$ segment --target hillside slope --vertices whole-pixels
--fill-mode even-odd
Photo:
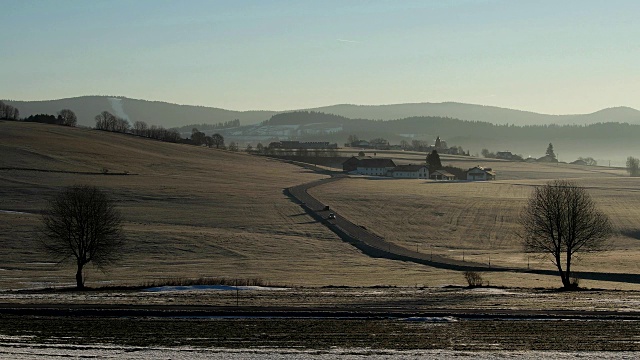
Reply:
[[[106,190],[115,198],[126,220],[124,227],[128,240],[121,262],[106,275],[88,267],[87,285],[94,286],[102,283],[135,284],[169,278],[196,277],[259,278],[281,284],[308,285],[358,285],[423,283],[433,276],[441,277],[449,273],[411,264],[368,258],[311,218],[295,203],[283,194],[283,188],[320,178],[317,174],[299,167],[260,157],[193,146],[165,143],[120,134],[51,125],[0,121],[0,243],[3,247],[0,257],[0,288],[15,288],[68,285],[74,282],[72,267],[57,267],[36,246],[38,215],[46,206],[46,201],[63,187],[75,184],[93,184]]]

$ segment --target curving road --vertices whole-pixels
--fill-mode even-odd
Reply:
[[[437,268],[461,271],[506,271],[557,276],[557,271],[551,270],[512,268],[493,266],[483,263],[467,262],[429,253],[421,253],[392,243],[349,220],[332,210],[325,210],[327,205],[321,202],[309,194],[308,190],[313,187],[342,180],[349,177],[344,174],[333,174],[331,178],[323,179],[285,189],[284,193],[298,201],[303,209],[311,216],[324,224],[343,239],[356,247],[369,256],[404,261],[409,261]],[[640,284],[640,274],[592,272],[574,272],[579,278],[593,280],[632,283]],[[328,219],[330,213],[335,214],[335,219]]]
[[[507,271],[512,269],[496,267],[491,267],[486,264],[456,260],[435,254],[418,252],[390,242],[347,219],[333,210],[325,210],[327,206],[309,194],[308,190],[314,187],[338,181],[348,176],[339,174],[326,179],[319,180],[285,189],[286,194],[296,199],[307,213],[324,224],[346,241],[354,245],[366,254],[371,256],[419,263],[439,268],[463,271]],[[335,219],[328,219],[330,213],[335,214]]]

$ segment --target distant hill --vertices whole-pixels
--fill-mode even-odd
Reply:
[[[539,113],[488,106],[450,102],[441,103],[416,103],[385,105],[352,105],[346,104],[315,108],[305,110],[329,113],[355,119],[390,120],[421,116],[446,117],[476,121],[482,121],[497,124],[532,125],[553,124],[574,124],[583,125],[604,122],[615,122],[635,124],[640,124],[640,111],[627,107],[617,107],[605,109],[589,114],[559,115],[539,114]]]
[[[392,144],[398,144],[402,141],[421,140],[433,145],[437,136],[446,141],[450,145],[461,146],[473,154],[478,153],[484,148],[494,151],[508,151],[525,156],[542,157],[549,142],[553,143],[562,161],[573,161],[580,157],[593,157],[603,164],[624,165],[626,157],[640,155],[640,125],[616,122],[594,123],[587,125],[505,125],[498,125],[487,122],[463,120],[445,117],[424,116],[385,121],[362,119],[351,119],[338,115],[304,111],[277,114],[261,124],[229,129],[219,130],[227,139],[243,143],[269,142],[275,139],[283,140],[292,139],[307,141],[329,141],[344,145],[349,135],[355,135],[362,139],[368,140],[380,137],[387,139]]]
[[[270,111],[234,111],[209,107],[171,104],[171,103],[152,101],[131,99],[123,97],[93,96],[79,97],[55,100],[39,101],[20,101],[2,100],[6,103],[19,109],[21,117],[43,113],[56,115],[59,110],[67,108],[73,110],[78,117],[78,124],[93,127],[95,124],[94,117],[101,112],[106,110],[133,123],[135,121],[144,121],[151,125],[160,125],[166,127],[177,127],[191,124],[216,123],[239,119],[242,125],[257,123],[268,119],[278,112]]]
[[[77,113],[81,125],[94,126],[94,116],[106,110],[133,122],[139,120],[166,127],[182,127],[201,124],[215,124],[238,119],[242,125],[252,125],[271,118],[275,114],[297,111],[293,109],[285,111],[236,111],[200,106],[180,105],[163,102],[131,99],[123,97],[95,96],[85,96],[73,98],[43,101],[18,101],[2,100],[6,103],[18,108],[22,117],[42,113],[55,114],[63,108],[68,108]],[[570,124],[586,125],[597,123],[614,122],[634,124],[640,124],[640,111],[627,107],[618,107],[605,109],[589,114],[561,115],[552,115],[487,106],[449,102],[442,103],[415,103],[388,105],[337,105],[315,108],[306,110],[336,115],[352,119],[391,120],[413,117],[438,117],[487,122],[494,124],[532,125],[555,124],[561,125]]]

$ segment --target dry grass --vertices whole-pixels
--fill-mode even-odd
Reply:
[[[57,267],[35,247],[36,226],[40,222],[37,213],[45,208],[47,199],[65,186],[84,183],[100,186],[116,198],[126,220],[124,225],[129,241],[120,263],[105,275],[89,266],[87,276],[87,286],[134,285],[169,278],[225,277],[230,278],[260,278],[272,283],[299,285],[395,285],[436,284],[457,278],[455,272],[444,272],[418,265],[367,257],[306,215],[302,209],[282,193],[284,188],[323,177],[302,168],[266,158],[185,145],[163,143],[125,135],[39,124],[0,122],[0,168],[15,167],[74,172],[95,172],[95,175],[54,172],[0,170],[0,210],[20,211],[26,214],[0,212],[0,288],[23,288],[73,285],[72,266]],[[114,172],[128,171],[130,176],[102,175],[102,167]]]
[[[466,168],[478,163],[491,167],[497,171],[500,180],[488,182],[444,182],[357,177],[312,189],[311,193],[354,222],[364,226],[387,239],[409,248],[487,264],[552,269],[548,259],[531,258],[524,254],[517,236],[519,213],[534,186],[559,178],[571,179],[586,187],[602,209],[608,214],[619,232],[613,239],[610,252],[583,255],[574,269],[580,271],[635,273],[639,271],[640,250],[637,245],[640,235],[640,179],[625,177],[622,169],[578,166],[564,164],[552,165],[479,160],[459,157],[443,157],[444,163]],[[638,284],[622,284],[582,281],[582,285],[591,286],[637,288]],[[504,278],[500,273],[491,277]],[[527,281],[527,285],[533,285],[535,281]]]
[[[0,168],[15,167],[58,171],[0,170],[0,210],[18,211],[26,214],[0,212],[0,289],[57,286],[71,286],[74,280],[72,267],[57,267],[35,247],[36,227],[47,200],[64,186],[86,183],[103,187],[116,198],[125,218],[129,243],[119,264],[104,275],[89,266],[86,285],[133,285],[173,278],[261,278],[270,283],[313,286],[332,285],[355,285],[433,286],[465,283],[462,274],[414,264],[367,257],[306,215],[299,206],[282,194],[284,188],[323,177],[302,168],[266,158],[185,145],[170,144],[123,135],[40,124],[0,122]],[[638,180],[620,176],[620,169],[584,169],[573,167],[494,162],[501,181],[489,183],[430,183],[414,180],[383,180],[353,179],[343,180],[333,186],[316,188],[313,193],[356,222],[392,240],[412,247],[461,257],[463,250],[468,260],[525,266],[527,262],[512,234],[518,210],[533,185],[555,177],[574,178],[588,186],[624,234],[617,237],[614,251],[583,258],[577,270],[596,269],[603,271],[638,272],[638,255],[635,229],[639,229],[637,199]],[[545,287],[559,286],[554,276],[501,273],[482,273],[483,278],[491,285]],[[479,160],[460,157],[443,157],[444,161],[462,167],[472,167]],[[583,282],[587,287],[636,288],[635,284]],[[424,154],[398,154],[401,162],[417,162]],[[531,259],[531,266],[550,268],[547,262]],[[111,173],[130,173],[126,175],[103,175],[103,167]]]

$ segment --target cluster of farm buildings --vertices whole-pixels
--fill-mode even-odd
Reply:
[[[354,156],[343,162],[343,170],[350,174],[377,176],[383,176],[395,178],[414,179],[451,180],[457,180],[454,175],[444,170],[429,171],[428,165],[424,164],[412,165],[396,165],[392,159],[384,158],[372,158],[368,156],[361,157],[359,156]],[[478,181],[479,180],[495,180],[496,176],[495,172],[490,168],[486,168],[479,166],[469,169],[466,173],[466,180]]]

